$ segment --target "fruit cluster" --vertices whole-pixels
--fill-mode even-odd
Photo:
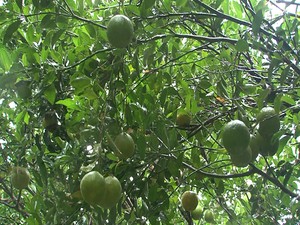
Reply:
[[[93,206],[99,206],[106,209],[110,209],[118,203],[122,195],[122,188],[120,183],[118,179],[113,176],[109,176],[105,178],[97,171],[92,171],[84,175],[80,183],[80,189],[82,197],[86,202]]]
[[[249,131],[248,127],[240,120],[233,120],[228,123],[224,126],[223,133],[223,144],[230,156],[232,162],[234,166],[240,167],[244,167],[255,160],[259,153],[264,156],[273,155],[276,153],[279,145],[279,138],[274,138],[274,134],[279,131],[280,125],[280,121],[278,115],[272,107],[263,107],[257,116],[257,121],[259,126],[257,131],[252,135]]]
[[[212,211],[208,209],[207,209],[203,212],[202,206],[198,205],[198,197],[196,193],[192,191],[186,191],[182,194],[181,199],[181,204],[183,208],[183,209],[191,213],[192,218],[195,220],[200,220],[202,217],[203,216],[205,221],[209,223],[213,223],[214,221],[214,216]]]

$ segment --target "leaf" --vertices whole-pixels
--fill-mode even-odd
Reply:
[[[245,52],[249,50],[249,45],[247,41],[243,39],[239,39],[241,40],[238,40],[235,46],[236,50],[240,52]]]
[[[62,34],[66,32],[65,31],[64,29],[61,29],[56,32],[54,34],[51,40],[51,45],[54,46],[55,44],[59,39]]]
[[[263,106],[263,103],[264,101],[271,91],[269,88],[267,89],[261,90],[258,97],[257,102],[258,107],[260,110]]]
[[[76,77],[75,79],[70,82],[73,87],[75,88],[75,92],[78,94],[80,93],[86,88],[90,86],[91,82],[90,78],[89,78],[86,76],[79,76],[81,77]]]
[[[261,9],[259,10],[258,10],[253,19],[252,26],[252,30],[255,35],[257,35],[260,29],[261,23],[262,25],[263,17],[263,13]]]
[[[144,18],[148,16],[151,12],[151,9],[155,3],[155,0],[144,0],[141,5],[140,8],[140,13],[142,18]]]
[[[23,3],[22,5],[23,0],[16,0],[16,3],[20,10],[21,11],[22,11]]]
[[[3,38],[3,43],[7,43],[11,40],[12,36],[18,29],[21,23],[21,21],[19,18],[18,20],[10,24],[6,30]]]
[[[44,16],[40,24],[41,28],[47,28],[47,29],[51,28],[55,28],[56,26],[56,22],[53,16],[49,14],[45,16]]]
[[[55,103],[56,95],[56,89],[53,83],[51,86],[50,84],[49,88],[48,86],[44,92],[44,95],[47,100],[53,105]]]
[[[281,98],[281,101],[285,102],[291,105],[295,105],[296,103],[294,99],[293,99],[288,95],[284,94]]]
[[[5,47],[0,45],[0,65],[3,69],[5,71],[9,71],[9,69],[10,69],[12,65],[12,61],[11,56]],[[2,77],[1,78],[2,80]]]
[[[144,7],[145,9],[149,9],[153,7],[155,3],[156,0],[144,0],[142,3],[141,7]]]
[[[80,110],[80,108],[77,104],[75,100],[68,98],[66,99],[57,101],[56,104],[64,105],[65,106],[70,109],[76,110]]]

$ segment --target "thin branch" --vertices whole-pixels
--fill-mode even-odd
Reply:
[[[217,178],[227,179],[232,178],[236,178],[245,177],[254,174],[254,171],[252,169],[247,171],[243,173],[233,174],[223,174],[209,173],[202,170],[197,169],[185,162],[181,163],[187,168],[195,172],[196,173],[200,173],[198,174],[204,175],[208,177]]]
[[[239,24],[244,25],[248,27],[252,28],[252,23],[235,18],[225,14],[211,7],[199,0],[194,0],[197,4],[203,7],[209,11],[215,14],[221,18],[223,18],[236,23]],[[270,37],[271,37],[278,43],[282,42],[283,44],[283,50],[292,52],[294,57],[299,60],[299,56],[295,53],[293,49],[282,37],[278,36],[274,33],[268,31],[262,28],[260,28],[260,31],[264,34]],[[294,69],[294,71],[300,75],[300,68],[291,61],[291,60],[284,57],[284,61]]]
[[[288,5],[293,5],[300,6],[300,3],[298,2],[289,1],[283,0],[277,0],[276,3],[284,3]]]
[[[191,170],[196,173],[198,173],[202,175],[204,175],[208,177],[217,178],[222,178],[226,179],[233,178],[245,177],[254,174],[254,171],[252,169],[247,171],[243,173],[235,174],[226,174],[228,175],[223,174],[209,173],[202,170],[196,168],[189,164],[185,162],[182,162],[183,165],[187,168]],[[171,154],[161,154],[161,156],[175,159],[176,161],[177,159],[177,157],[175,155]]]
[[[58,69],[58,71],[64,71],[69,70],[76,67],[77,66],[89,59],[98,54],[104,52],[113,50],[111,49],[113,48],[109,48],[107,49],[102,49],[98,50],[84,58],[69,66],[61,68],[62,69]]]
[[[252,164],[249,165],[252,167],[253,172],[258,174],[265,178],[281,189],[283,192],[291,196],[292,197],[296,198],[300,198],[300,196],[297,194],[293,192],[286,187],[281,183],[280,182],[279,180],[273,177],[272,177],[259,169]]]
[[[75,14],[66,1],[67,0],[63,0],[63,1],[66,6],[68,10],[72,16],[74,18],[81,21],[92,24],[96,26],[100,27],[104,29],[106,29],[106,26],[104,26],[95,22],[91,20],[89,20],[85,18],[79,16]]]
[[[237,39],[233,39],[225,37],[210,37],[198,35],[182,34],[172,33],[174,34],[170,34],[156,35],[150,38],[146,39],[140,39],[136,42],[141,43],[146,43],[148,42],[166,38],[171,37],[186,38],[190,39],[194,39],[198,41],[205,41],[211,43],[222,42],[226,42],[231,44],[235,44],[237,41]]]

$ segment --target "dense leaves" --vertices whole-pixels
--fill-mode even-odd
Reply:
[[[186,191],[197,191],[200,209],[212,211],[215,224],[297,224],[300,220],[299,215],[300,177],[299,162],[300,158],[299,143],[300,126],[299,85],[300,68],[299,61],[299,16],[295,2],[290,4],[289,11],[285,11],[286,4],[275,5],[274,1],[240,0],[225,1],[221,0],[140,0],[121,1],[95,0],[19,0],[5,2],[0,8],[0,91],[1,115],[0,143],[1,163],[0,184],[1,224],[164,224],[203,224],[205,219],[193,222],[191,214],[183,209],[179,197]],[[222,143],[222,127],[232,120],[242,120],[253,135],[258,129],[257,113],[265,106],[273,106],[280,119],[280,129],[272,136],[279,141],[278,151],[272,156],[258,156],[254,162],[243,168],[234,167]],[[82,200],[80,193],[80,182],[83,176],[92,170],[100,172],[105,177],[113,175],[121,182],[122,196],[117,205],[108,210],[91,206]],[[106,33],[108,22],[116,14],[126,15],[133,22],[134,36],[127,48],[116,49],[109,44]],[[136,146],[134,155],[127,160],[119,158],[112,140],[121,132],[127,132],[133,139]],[[27,167],[31,178],[28,188],[19,191],[11,186],[10,173],[14,166]],[[181,112],[186,112],[193,117],[188,126],[177,126],[176,119]],[[19,81],[26,81],[25,95],[20,95]],[[47,124],[44,119],[55,118]]]

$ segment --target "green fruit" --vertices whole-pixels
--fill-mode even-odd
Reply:
[[[122,195],[122,189],[121,185],[119,181],[116,177],[110,176],[109,176],[105,178],[105,184],[106,190],[104,196],[104,197],[101,202],[100,200],[99,206],[106,209],[112,208],[114,206],[118,203]]]
[[[191,120],[191,116],[185,113],[182,113],[178,115],[176,119],[176,124],[180,127],[185,127],[190,125]]]
[[[191,191],[186,191],[182,194],[181,201],[182,207],[187,211],[191,211],[195,210],[198,204],[198,197],[196,193]]]
[[[214,215],[212,211],[210,210],[205,210],[204,213],[204,220],[209,223],[214,223]]]
[[[233,120],[226,124],[223,130],[223,142],[224,146],[228,151],[230,153],[238,153],[241,149],[245,149],[248,147],[250,140],[250,135],[249,130],[246,125],[242,121],[238,120]]]
[[[259,125],[258,132],[259,132],[261,136],[268,138],[269,138],[275,133],[279,131],[280,127],[280,120],[278,115],[272,107],[265,107],[261,109],[257,116],[257,121]]]
[[[57,129],[58,125],[57,117],[56,116],[55,112],[47,112],[44,117],[43,120],[43,127],[51,132],[55,131]]]
[[[11,176],[11,180],[12,186],[18,189],[23,189],[27,187],[30,181],[30,175],[27,169],[22,167],[14,167],[12,170]]]
[[[127,46],[131,41],[133,37],[134,28],[133,27],[131,20],[127,17],[123,15],[114,15],[110,20],[107,27],[107,36],[109,41],[112,46],[119,48],[123,48]]]
[[[242,149],[239,153],[235,154],[230,154],[231,160],[233,164],[234,165],[238,167],[245,167],[251,162],[252,156],[251,148],[249,146],[245,149]]]
[[[22,80],[20,81],[15,84],[16,88],[16,91],[18,96],[23,99],[27,99],[32,96],[32,91],[30,87],[30,84],[31,82],[27,80]]]
[[[203,208],[202,210],[201,206],[198,205],[195,210],[194,209],[191,213],[192,218],[195,220],[200,220],[202,218],[203,214]]]
[[[105,181],[104,177],[98,172],[96,171],[92,171],[88,173],[82,178],[82,179],[80,183],[80,188],[81,194],[84,200],[88,203],[92,205],[96,205],[100,203],[103,200],[105,191]]]
[[[249,146],[250,146],[252,155],[251,162],[255,161],[255,160],[257,157],[259,153],[259,147],[260,149],[259,141],[257,135],[252,135],[251,133],[250,137],[250,141]]]
[[[131,136],[127,133],[124,132],[120,134],[115,138],[114,142],[116,146],[120,152],[121,153],[120,158],[123,159],[127,159],[133,156],[135,149],[135,144]]]

